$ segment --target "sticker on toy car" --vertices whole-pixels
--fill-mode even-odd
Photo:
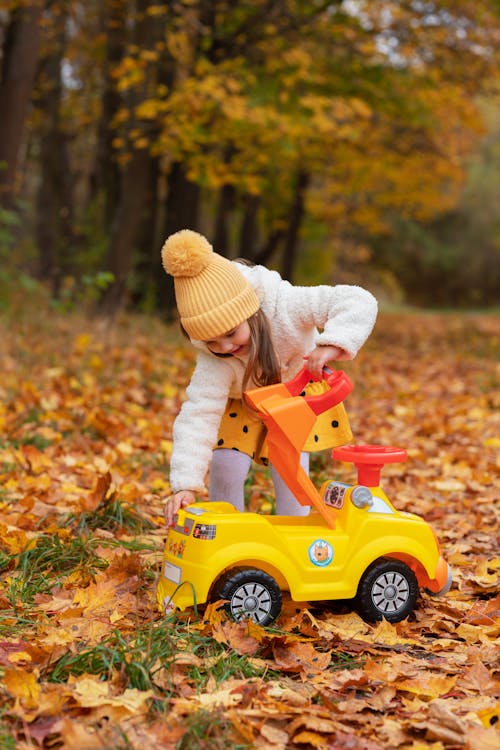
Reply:
[[[178,585],[181,582],[182,572],[181,568],[169,562],[164,562],[164,577],[168,580]]]
[[[169,554],[175,557],[182,559],[184,554],[186,543],[184,540],[180,541],[175,541],[167,538]]]
[[[313,542],[309,547],[308,552],[310,561],[317,566],[323,567],[327,566],[332,562],[334,553],[331,545],[326,540],[318,539]]]
[[[331,507],[339,510],[343,507],[346,490],[348,489],[349,485],[337,482],[330,482],[326,487],[323,498],[325,504]]]

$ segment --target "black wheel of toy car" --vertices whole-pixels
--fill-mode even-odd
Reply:
[[[240,620],[250,618],[260,625],[266,625],[274,621],[281,611],[282,603],[282,593],[277,583],[270,575],[258,569],[249,568],[231,570],[217,582],[212,600],[225,599],[229,601],[224,608],[233,619]]]
[[[378,621],[384,618],[390,622],[397,622],[404,619],[414,610],[419,592],[417,580],[412,570],[405,564],[397,560],[388,558],[382,558],[371,565],[363,575],[360,581],[355,601],[356,607],[360,615],[368,621]]]

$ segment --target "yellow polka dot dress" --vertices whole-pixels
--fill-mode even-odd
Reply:
[[[268,454],[266,442],[266,428],[258,417],[247,407],[243,403],[241,399],[229,399],[220,424],[217,442],[213,449],[225,448],[240,451],[248,455],[255,461],[264,465],[268,465]],[[318,451],[343,445],[352,441],[353,437],[346,412],[343,404],[339,404],[318,415],[312,429],[305,442],[303,450],[307,452]],[[328,390],[328,385],[324,381],[308,383],[301,395],[318,395]]]

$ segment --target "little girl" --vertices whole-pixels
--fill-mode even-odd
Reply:
[[[242,402],[243,390],[292,379],[307,361],[307,369],[320,381],[323,369],[330,361],[353,359],[372,331],[377,311],[377,302],[369,292],[357,286],[346,285],[305,287],[293,286],[274,271],[229,260],[214,252],[206,237],[187,229],[171,235],[162,247],[162,260],[166,272],[174,277],[176,301],[182,328],[198,351],[197,361],[184,401],[173,427],[173,447],[170,465],[170,483],[173,494],[167,502],[164,514],[170,526],[178,509],[194,503],[196,493],[205,494],[205,477],[210,466],[209,499],[230,501],[238,510],[244,510],[244,484],[252,459],[266,464],[265,427]],[[304,447],[301,463],[308,470],[308,451],[344,444],[352,438],[342,406],[335,416],[327,414],[329,436],[316,427]],[[299,504],[276,471],[271,467],[276,497],[276,512],[281,515],[303,515],[310,511]]]

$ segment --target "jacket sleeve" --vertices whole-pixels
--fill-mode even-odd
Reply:
[[[232,369],[222,360],[216,360],[208,354],[200,353],[189,385],[186,390],[186,399],[173,425],[173,446],[170,464],[170,486],[174,493],[182,490],[205,491],[205,477],[211,460],[213,447],[216,440],[220,423],[227,401],[233,377]]]
[[[295,287],[284,281],[280,292],[281,302],[289,319],[289,324],[297,329],[306,331],[314,326],[321,331],[316,337],[316,345],[331,345],[340,348],[343,352],[341,359],[353,359],[372,331],[377,316],[377,302],[372,294],[359,286],[344,285],[330,286],[322,285],[310,287]]]
[[[280,277],[275,271],[270,271],[261,265],[250,269],[251,279],[258,292],[268,315],[273,318],[281,330],[279,334],[286,336],[291,330],[301,334],[308,340],[312,329],[320,329],[321,333],[317,334],[315,338],[317,344],[338,346],[344,353],[343,359],[353,359],[372,331],[377,315],[377,301],[371,293],[361,287],[353,285],[340,285],[294,286]]]

